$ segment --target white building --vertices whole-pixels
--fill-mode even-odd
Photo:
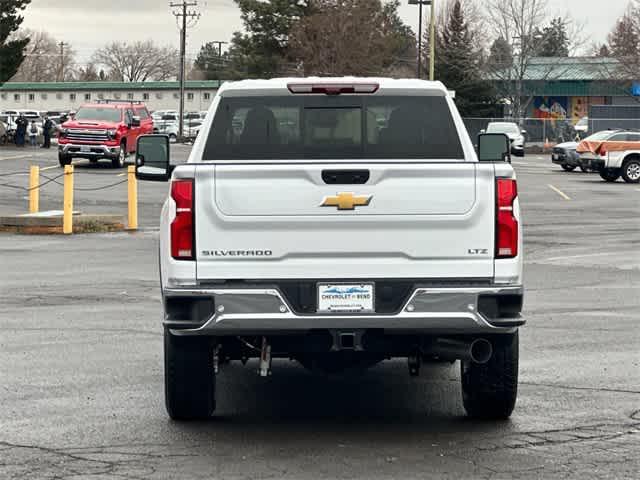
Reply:
[[[8,82],[0,87],[0,110],[30,109],[41,111],[68,110],[77,110],[82,104],[104,99],[144,101],[149,110],[179,109],[179,82],[169,82],[139,82],[135,83],[113,82],[44,82],[40,83],[20,82]],[[211,103],[221,82],[215,81],[187,81],[185,92],[185,111],[200,111],[207,110]]]

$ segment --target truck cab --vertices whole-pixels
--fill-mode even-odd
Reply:
[[[271,375],[273,358],[293,358],[304,367],[332,374],[370,366],[389,358],[406,358],[409,374],[418,376],[422,362],[461,361],[463,403],[470,416],[505,419],[514,409],[517,388],[518,328],[523,325],[522,224],[515,173],[510,163],[511,140],[504,134],[483,134],[478,138],[478,155],[451,97],[440,82],[370,78],[300,78],[226,82],[217,93],[186,165],[170,166],[168,136],[141,137],[136,160],[138,179],[172,182],[162,211],[159,249],[161,286],[164,308],[166,405],[172,419],[206,418],[215,410],[215,375],[227,362],[258,358],[260,375]]]

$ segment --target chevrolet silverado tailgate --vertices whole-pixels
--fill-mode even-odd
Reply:
[[[494,174],[492,166],[473,162],[439,163],[370,163],[336,164],[292,162],[284,164],[244,164],[222,163],[196,169],[196,255],[198,280],[233,279],[291,279],[306,278],[345,279],[368,278],[489,278],[493,276],[494,212]],[[337,177],[341,183],[332,183]]]

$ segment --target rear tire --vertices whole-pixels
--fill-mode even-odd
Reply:
[[[575,170],[576,166],[571,166],[563,163],[561,166],[564,171],[570,172]]]
[[[589,170],[585,167],[581,165],[580,166],[580,170],[584,173],[589,173]]]
[[[468,415],[475,418],[488,419],[507,419],[511,414],[515,406],[517,396],[519,347],[518,333],[498,335],[491,339],[493,349],[493,353],[489,361],[483,364],[461,361],[461,376],[463,404]]]
[[[165,395],[166,409],[171,419],[178,420],[192,420],[209,418],[215,410],[215,376],[213,366],[213,354],[208,337],[182,337],[173,335],[165,328],[164,337],[165,387]]]
[[[602,179],[608,182],[613,182],[617,181],[620,176],[621,175],[619,170],[615,169],[603,169],[599,171],[599,173]]]
[[[635,157],[631,159],[624,162],[622,169],[622,176],[625,182],[630,183],[640,183],[640,158],[635,158]]]

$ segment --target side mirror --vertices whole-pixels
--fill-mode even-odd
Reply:
[[[523,129],[522,128],[521,133],[522,135],[526,135],[527,133],[527,131]]]
[[[171,176],[173,169],[170,163],[170,144],[168,135],[143,135],[138,137],[137,144],[135,162],[135,168],[136,178],[140,180],[167,182]]]
[[[131,118],[130,127],[140,127],[141,123],[141,120],[139,116],[134,116]]]
[[[506,162],[511,163],[510,149],[510,140],[508,135],[500,133],[486,133],[478,135],[478,155],[479,161],[502,162]]]

